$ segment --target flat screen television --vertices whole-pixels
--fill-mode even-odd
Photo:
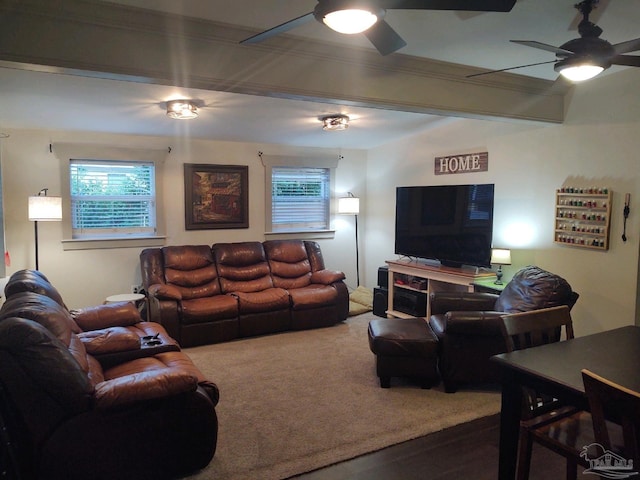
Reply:
[[[396,194],[395,253],[399,255],[437,260],[444,266],[460,267],[464,265],[490,267],[493,226],[494,184],[467,185],[411,186],[397,187]]]

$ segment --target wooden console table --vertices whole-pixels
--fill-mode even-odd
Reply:
[[[389,318],[407,318],[417,316],[423,316],[394,309],[394,293],[396,289],[401,289],[406,293],[420,295],[426,295],[426,317],[430,318],[430,309],[428,299],[431,292],[440,291],[466,291],[471,292],[475,291],[474,283],[482,279],[495,278],[495,273],[472,267],[453,268],[418,260],[387,260],[388,270],[388,308],[386,313]]]

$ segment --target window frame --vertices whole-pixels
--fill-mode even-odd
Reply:
[[[166,240],[163,207],[162,177],[168,149],[134,148],[112,147],[111,146],[57,143],[53,145],[53,151],[60,162],[63,209],[63,250],[75,250],[117,248],[142,247],[163,246]],[[70,165],[72,160],[84,160],[114,162],[148,162],[154,164],[155,174],[155,206],[156,228],[155,233],[141,235],[107,236],[93,236],[82,238],[73,238],[73,232],[71,216]]]
[[[303,157],[269,156],[262,155],[261,159],[265,169],[265,236],[277,236],[283,238],[329,238],[334,235],[334,231],[331,227],[333,220],[333,207],[332,209],[335,187],[335,171],[338,165],[338,158],[322,157]],[[329,194],[327,200],[328,216],[328,228],[324,229],[301,229],[282,231],[273,231],[272,192],[273,169],[277,167],[304,168],[321,168],[329,170]]]
[[[95,173],[100,167],[114,168],[114,172],[121,167],[141,168],[151,166],[148,179],[152,185],[152,192],[148,195],[135,196],[131,195],[75,195],[70,191],[70,206],[72,226],[72,239],[123,239],[145,237],[156,234],[157,228],[156,218],[157,202],[155,187],[155,166],[153,162],[137,160],[122,161],[87,159],[69,159],[70,168],[69,175],[73,177],[73,166],[77,165],[96,166]],[[148,212],[149,226],[120,227],[114,226],[103,228],[84,228],[72,225],[78,217],[74,205],[76,201],[110,202],[119,201],[127,201],[144,202],[146,211]],[[121,214],[116,218],[122,218]],[[78,167],[74,170],[78,172]]]

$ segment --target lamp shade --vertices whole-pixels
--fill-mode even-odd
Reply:
[[[509,249],[493,248],[490,263],[498,265],[511,265],[511,253]]]
[[[359,215],[359,198],[357,197],[351,196],[349,197],[338,198],[338,213],[348,215]]]
[[[62,218],[62,201],[61,197],[49,196],[30,196],[28,199],[28,215],[30,221],[60,221]]]

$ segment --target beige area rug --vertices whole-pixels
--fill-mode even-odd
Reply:
[[[194,480],[281,479],[309,471],[484,416],[497,413],[500,407],[500,394],[493,391],[462,391],[447,395],[440,387],[426,391],[408,383],[393,383],[390,389],[380,389],[375,370],[375,359],[368,346],[367,329],[369,320],[377,317],[368,313],[353,317],[334,327],[253,338],[226,343],[185,349],[188,354],[210,379],[218,384],[222,396],[217,408],[219,419],[219,435],[217,452],[208,467],[189,478]]]

